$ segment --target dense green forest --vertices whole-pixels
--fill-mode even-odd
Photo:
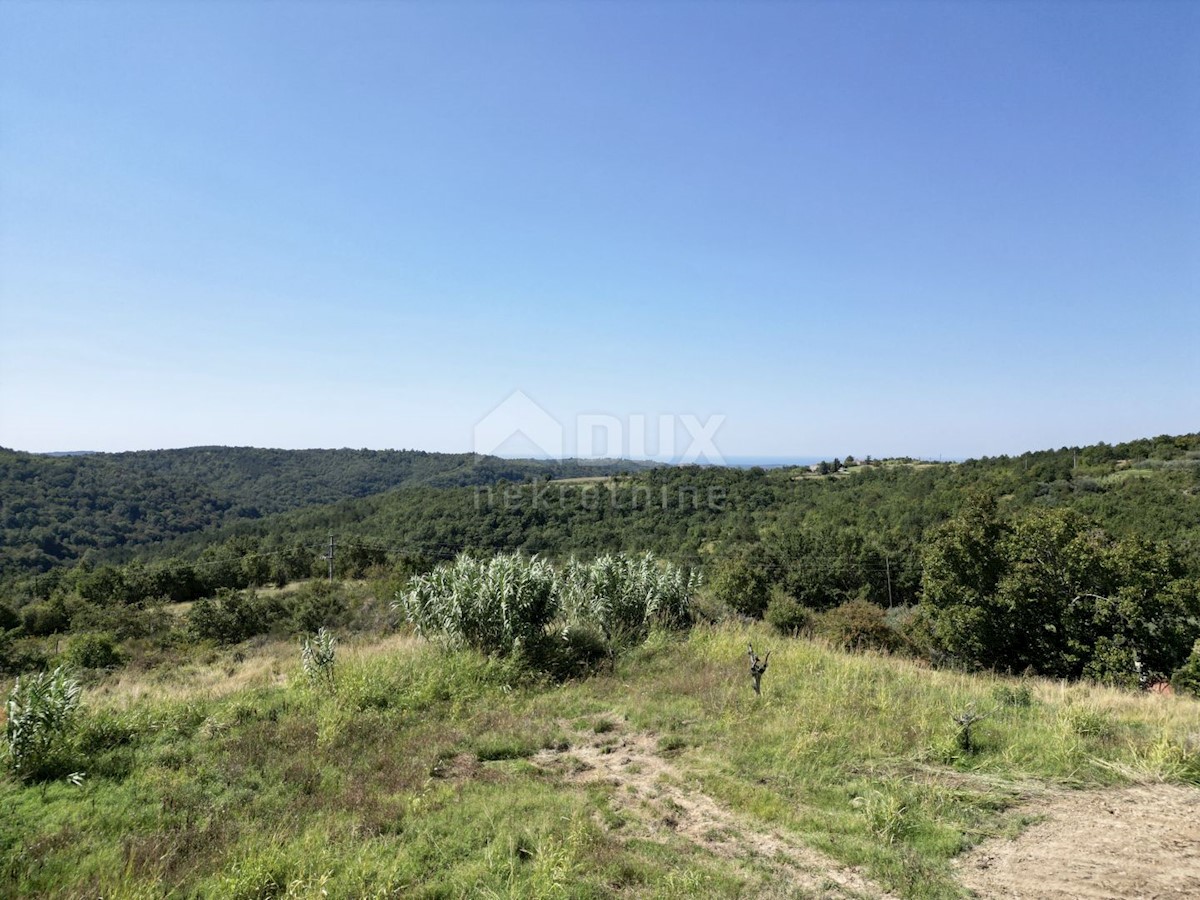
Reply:
[[[502,479],[555,478],[634,470],[638,464],[620,461],[583,462],[573,461],[510,460],[472,454],[447,454],[408,450],[280,450],[233,447],[199,447],[187,449],[65,455],[38,455],[0,448],[0,577],[42,571],[89,556],[104,560],[173,537],[305,507],[376,494],[412,484],[445,487],[489,484]]]
[[[228,454],[240,464],[207,463],[208,482],[254,506],[215,519],[211,527],[169,528],[127,562],[104,562],[97,553],[74,566],[52,565],[9,579],[3,610],[10,641],[82,628],[129,636],[154,627],[138,623],[159,604],[222,596],[220,634],[246,636],[295,615],[230,593],[324,576],[331,537],[335,577],[409,577],[465,553],[484,555],[517,551],[559,561],[614,552],[649,553],[704,573],[701,612],[767,618],[783,631],[823,627],[847,642],[882,646],[953,664],[1123,682],[1170,677],[1200,635],[1200,434],[947,463],[889,460],[788,468],[661,467],[601,476],[539,464],[397,454],[394,475],[408,478],[399,489],[320,504],[318,496],[378,488],[369,453],[353,451],[305,452],[293,460],[283,451],[185,451],[194,460]],[[27,521],[88,506],[87,494],[38,476],[47,505],[4,506],[10,523],[24,511]],[[13,455],[25,466],[81,466],[90,479],[105,471],[133,497],[135,478],[119,477],[121,457],[50,460]],[[138,521],[179,522],[166,475],[140,494]],[[268,484],[285,492],[293,509],[268,515]],[[29,538],[4,552],[17,556],[46,552]],[[183,507],[196,511],[199,497],[214,493],[194,484]],[[158,456],[128,454],[135,469]],[[275,452],[289,478],[270,470]],[[341,459],[347,471],[320,469]],[[310,470],[312,485],[295,486]],[[314,628],[320,614],[302,617]]]
[[[826,477],[795,468],[745,470],[714,467],[665,467],[604,481],[510,482],[453,490],[421,487],[323,506],[317,506],[186,536],[164,544],[144,557],[150,566],[190,559],[212,567],[229,558],[264,558],[304,554],[318,561],[330,533],[337,536],[339,575],[361,574],[367,564],[398,558],[444,559],[465,550],[513,551],[555,555],[651,551],[688,564],[743,557],[803,599],[821,606],[867,593],[870,599],[894,606],[917,601],[926,531],[954,516],[973,494],[992,495],[1003,513],[1064,507],[1074,509],[1113,534],[1170,542],[1197,569],[1200,563],[1200,437],[1186,436],[1124,445],[1061,450],[952,464],[886,463],[858,464]]]

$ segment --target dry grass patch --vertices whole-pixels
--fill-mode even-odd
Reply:
[[[88,706],[97,709],[126,709],[140,702],[154,703],[220,699],[243,691],[284,686],[299,670],[299,642],[295,639],[256,639],[234,647],[203,651],[175,666],[164,666],[144,671],[125,668],[104,676],[87,689],[86,695]],[[411,651],[423,642],[409,634],[399,633],[384,637],[351,637],[338,645],[338,665],[352,665],[372,658]]]

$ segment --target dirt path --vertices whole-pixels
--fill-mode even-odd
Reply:
[[[1013,839],[988,840],[955,862],[959,882],[980,897],[1010,900],[1198,900],[1200,896],[1200,788],[1158,784],[1096,791],[1032,790],[1026,811],[1044,818]],[[738,863],[748,876],[767,879],[774,889],[766,896],[895,899],[860,873],[786,835],[763,830],[762,823],[745,819],[701,791],[660,752],[655,735],[625,730],[620,714],[601,717],[612,729],[591,735],[565,751],[544,750],[531,761],[572,784],[602,783],[612,786],[611,801],[639,835],[658,840],[684,840],[707,852]]]
[[[1032,802],[1030,811],[1044,815],[1045,820],[1026,829],[1015,839],[986,841],[957,863],[961,883],[986,898],[1012,898],[1016,900],[1117,900],[1195,900],[1200,897],[1200,789],[1174,785],[1143,785],[1128,788],[1097,791],[1055,792]]]
[[[826,898],[873,898],[895,900],[891,895],[856,871],[789,837],[761,830],[763,824],[746,821],[695,787],[658,751],[657,738],[646,733],[626,732],[614,725],[612,731],[592,735],[589,740],[563,751],[545,750],[533,758],[533,762],[574,784],[603,783],[613,786],[612,805],[627,815],[641,833],[653,839],[681,838],[717,856],[769,873],[775,889],[770,896],[810,896]]]

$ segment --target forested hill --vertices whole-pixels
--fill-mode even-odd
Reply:
[[[447,454],[408,450],[279,450],[236,447],[198,447],[184,449],[69,455],[32,454],[0,448],[0,575],[38,572],[82,557],[87,551],[145,545],[181,535],[310,506],[363,497],[404,486],[456,487],[549,476],[556,478],[634,470],[642,467],[627,461],[599,463],[570,461],[510,460],[472,454]]]
[[[622,468],[402,451],[285,451],[213,448],[54,458],[0,450],[0,576],[17,598],[34,596],[32,576],[87,558],[94,564],[140,558],[156,567],[206,556],[209,575],[230,564],[258,566],[264,558],[281,568],[271,579],[301,577],[322,567],[320,547],[336,533],[347,575],[363,564],[401,555],[437,560],[464,550],[519,550],[556,554],[651,550],[686,563],[737,557],[801,597],[849,598],[864,593],[877,601],[916,602],[921,574],[920,556],[929,530],[957,514],[976,495],[991,496],[1007,516],[1038,508],[1070,508],[1114,535],[1170,542],[1200,577],[1200,434],[937,464],[896,461],[851,463],[826,476],[802,467],[772,471],[670,466],[632,473],[608,484],[569,482],[566,478]],[[57,580],[41,578],[36,592],[48,591]]]
[[[108,524],[117,512],[144,534],[174,530],[175,536],[151,546],[131,543],[88,555],[80,565],[11,573],[0,596],[0,647],[14,672],[37,662],[12,641],[36,642],[61,631],[112,631],[123,639],[156,629],[158,603],[218,598],[196,614],[245,619],[231,634],[255,635],[284,613],[237,591],[310,579],[327,572],[331,536],[335,579],[378,577],[397,584],[463,552],[486,557],[509,550],[561,560],[618,551],[653,552],[684,566],[699,566],[705,586],[700,597],[712,614],[764,615],[784,631],[802,627],[812,616],[836,613],[880,646],[902,645],[932,661],[1132,683],[1146,673],[1163,679],[1180,669],[1200,634],[1200,434],[951,463],[851,460],[775,470],[667,466],[601,478],[521,478],[572,469],[483,461],[475,472],[464,459],[440,471],[422,456],[400,472],[409,476],[399,489],[265,515],[262,508],[221,507],[191,479],[172,477],[169,467],[149,474],[140,496],[134,479],[121,496],[126,506],[102,516],[94,465],[113,461],[94,457],[45,461],[63,482],[38,485],[54,503],[27,502],[6,520],[67,518],[58,526],[40,526],[42,536],[87,527],[89,514]],[[306,496],[270,467],[234,474],[209,466],[210,485],[225,485],[222,496],[253,504],[269,479],[298,505]],[[316,455],[290,470],[329,491],[340,482],[316,465],[339,457]],[[24,563],[54,560],[42,546],[4,549]],[[458,479],[485,482],[474,486],[430,486]],[[307,631],[329,621],[304,616]],[[177,516],[191,512],[188,533]]]
[[[152,571],[183,572],[190,591],[200,583],[234,587],[323,573],[322,551],[331,533],[338,537],[338,573],[354,577],[368,567],[406,560],[426,564],[466,551],[522,551],[560,557],[618,551],[652,551],[683,563],[701,563],[710,572],[730,568],[756,584],[779,583],[793,596],[817,607],[861,596],[885,604],[913,604],[919,599],[923,555],[932,532],[981,496],[993,497],[1002,516],[1017,518],[1041,510],[1068,510],[1117,538],[1168,542],[1195,578],[1200,576],[1200,434],[1115,445],[1072,448],[956,463],[926,463],[898,460],[853,462],[826,476],[805,468],[739,470],[715,467],[662,467],[600,483],[569,480],[447,489],[423,486],[297,510],[182,536],[141,555]],[[191,562],[199,562],[203,578],[193,583]],[[46,593],[55,580],[43,578],[39,592]],[[172,588],[164,593],[176,599],[188,597]],[[33,596],[26,587],[15,594]]]

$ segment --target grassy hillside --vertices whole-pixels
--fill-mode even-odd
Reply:
[[[675,636],[657,633],[605,675],[559,685],[538,682],[511,665],[465,651],[448,653],[400,633],[339,648],[335,690],[312,687],[301,676],[296,644],[289,642],[218,651],[197,649],[166,667],[101,675],[85,691],[79,734],[60,762],[64,771],[87,771],[81,785],[0,783],[0,896],[427,897],[964,896],[950,861],[990,835],[1015,833],[1032,819],[1028,800],[1048,790],[1148,781],[1200,782],[1200,703],[1086,686],[934,671],[900,659],[840,653],[806,640],[780,638],[759,627],[726,625]],[[749,689],[746,642],[772,652],[761,698]],[[955,718],[971,710],[983,715],[965,743]]]
[[[221,447],[200,447],[188,449],[50,456],[0,449],[0,576],[43,571],[90,553],[103,557],[117,549],[131,550],[178,536],[305,507],[373,495],[402,486],[423,485],[447,487],[493,483],[499,480],[521,481],[534,477],[564,477],[632,470],[640,467],[627,462],[584,464],[573,461],[506,460],[469,454],[442,454],[419,451],[325,450],[279,450]]]

